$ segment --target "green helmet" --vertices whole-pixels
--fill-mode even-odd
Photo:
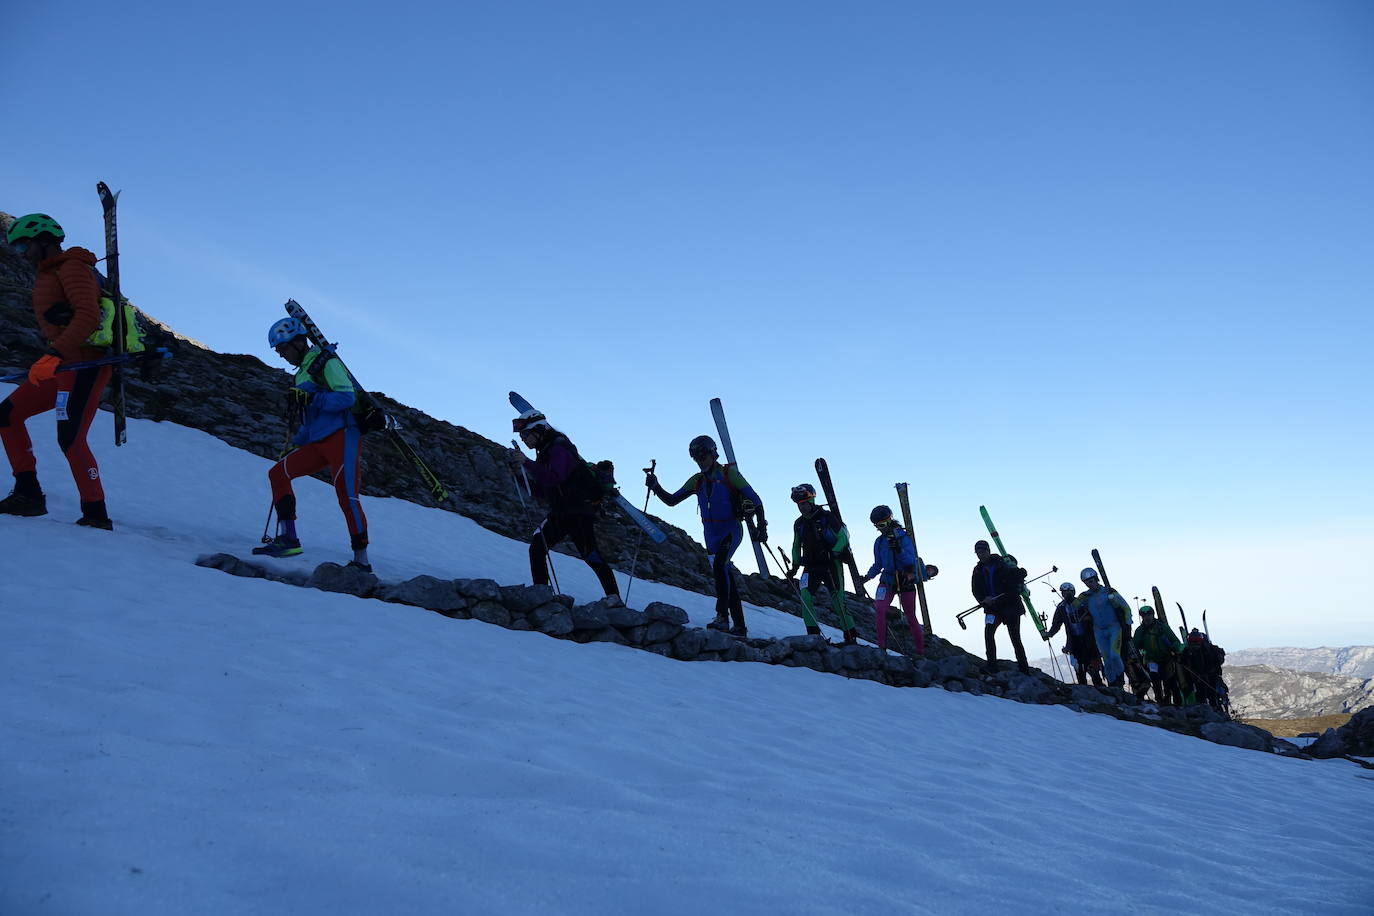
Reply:
[[[60,241],[65,238],[64,230],[51,216],[41,213],[34,213],[17,218],[8,230],[7,240],[11,244],[23,238],[33,238],[44,233],[50,234]]]

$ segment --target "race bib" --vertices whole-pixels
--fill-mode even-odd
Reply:
[[[800,578],[799,582],[802,589],[808,588],[809,582],[809,573],[803,573]]]
[[[1148,669],[1150,673],[1158,673],[1159,669],[1157,663],[1151,662],[1148,665]]]
[[[887,596],[887,587],[884,585],[880,585],[876,591],[875,596],[877,600],[884,600]]]
[[[68,402],[69,392],[63,391],[58,391],[55,404],[56,412],[56,419],[60,421],[68,420],[67,406]]]
[[[985,624],[989,625],[993,625],[997,623],[998,619],[996,615],[991,613],[985,614]]]

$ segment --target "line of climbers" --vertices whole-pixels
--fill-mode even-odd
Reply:
[[[85,438],[111,373],[109,365],[60,372],[61,364],[93,360],[106,352],[108,337],[96,256],[84,247],[63,248],[64,231],[50,216],[35,213],[16,220],[8,232],[9,245],[36,269],[32,311],[48,346],[19,387],[0,404],[0,436],[15,479],[14,491],[0,503],[0,514],[39,516],[47,511],[25,420],[56,409],[58,442],[69,463],[82,502],[79,525],[111,530],[98,467]],[[278,529],[252,553],[282,558],[302,554],[292,480],[327,469],[348,528],[354,568],[370,572],[367,523],[360,497],[363,432],[353,411],[359,400],[355,382],[338,359],[311,344],[305,326],[293,316],[274,321],[267,334],[269,345],[296,370],[288,396],[291,438],[267,474]],[[1115,590],[1102,584],[1095,568],[1083,569],[1084,594],[1065,582],[1046,641],[1065,628],[1069,654],[1078,682],[1121,687],[1128,673],[1137,694],[1152,687],[1159,703],[1178,703],[1189,697],[1218,706],[1222,651],[1194,628],[1185,646],[1147,605],[1141,609],[1142,623],[1130,639],[1131,607]],[[532,495],[547,505],[547,514],[531,535],[529,554],[532,579],[537,585],[550,583],[549,552],[562,539],[569,538],[611,599],[620,598],[613,570],[598,549],[594,522],[604,487],[568,437],[552,427],[541,413],[531,410],[514,419],[513,430],[536,455],[532,460],[513,447],[509,453],[511,468],[526,478]],[[689,442],[688,453],[699,469],[674,491],[664,490],[653,470],[646,471],[645,487],[669,507],[696,495],[716,595],[716,616],[707,626],[742,637],[748,634],[733,555],[744,540],[744,520],[753,519],[752,538],[766,543],[768,530],[761,498],[733,464],[722,465],[714,439],[702,434]],[[796,579],[807,634],[820,634],[814,594],[824,587],[847,644],[857,642],[856,628],[844,596],[844,559],[851,547],[848,529],[834,513],[818,504],[815,486],[805,482],[791,489],[797,509],[788,577]],[[873,602],[878,647],[887,648],[887,612],[896,596],[918,654],[925,654],[925,632],[915,615],[917,577],[927,582],[937,571],[917,557],[912,539],[887,506],[879,505],[869,515],[877,531],[873,563],[860,582],[880,579]],[[985,616],[985,645],[989,664],[997,665],[995,631],[1005,626],[1020,670],[1030,671],[1019,631],[1026,572],[977,541],[971,589]]]

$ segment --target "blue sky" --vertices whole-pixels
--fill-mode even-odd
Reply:
[[[724,398],[745,474],[761,489],[780,541],[793,514],[785,493],[826,455],[859,543],[868,509],[911,480],[921,551],[945,573],[931,587],[937,633],[968,603],[967,573],[985,502],[1025,566],[1077,571],[1099,546],[1119,589],[1209,608],[1215,636],[1227,647],[1371,643],[1365,601],[1372,588],[1370,303],[1374,300],[1374,7],[1359,2],[814,4],[238,4],[201,10],[173,3],[29,5],[7,14],[10,73],[40,73],[50,89],[8,93],[6,211],[51,211],[76,243],[100,248],[96,178],[120,188],[124,286],[142,307],[213,348],[273,358],[263,336],[288,296],[305,303],[367,385],[502,442],[508,439],[511,387],[547,411],[591,455],[615,458],[627,496],[643,498],[636,469],[655,457],[668,484],[688,476],[687,440],[711,429],[708,399]],[[687,503],[662,515],[697,532]]]

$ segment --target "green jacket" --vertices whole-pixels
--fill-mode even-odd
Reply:
[[[1160,663],[1181,651],[1183,645],[1170,627],[1163,620],[1155,619],[1154,621],[1142,623],[1136,630],[1132,640],[1144,660]]]

